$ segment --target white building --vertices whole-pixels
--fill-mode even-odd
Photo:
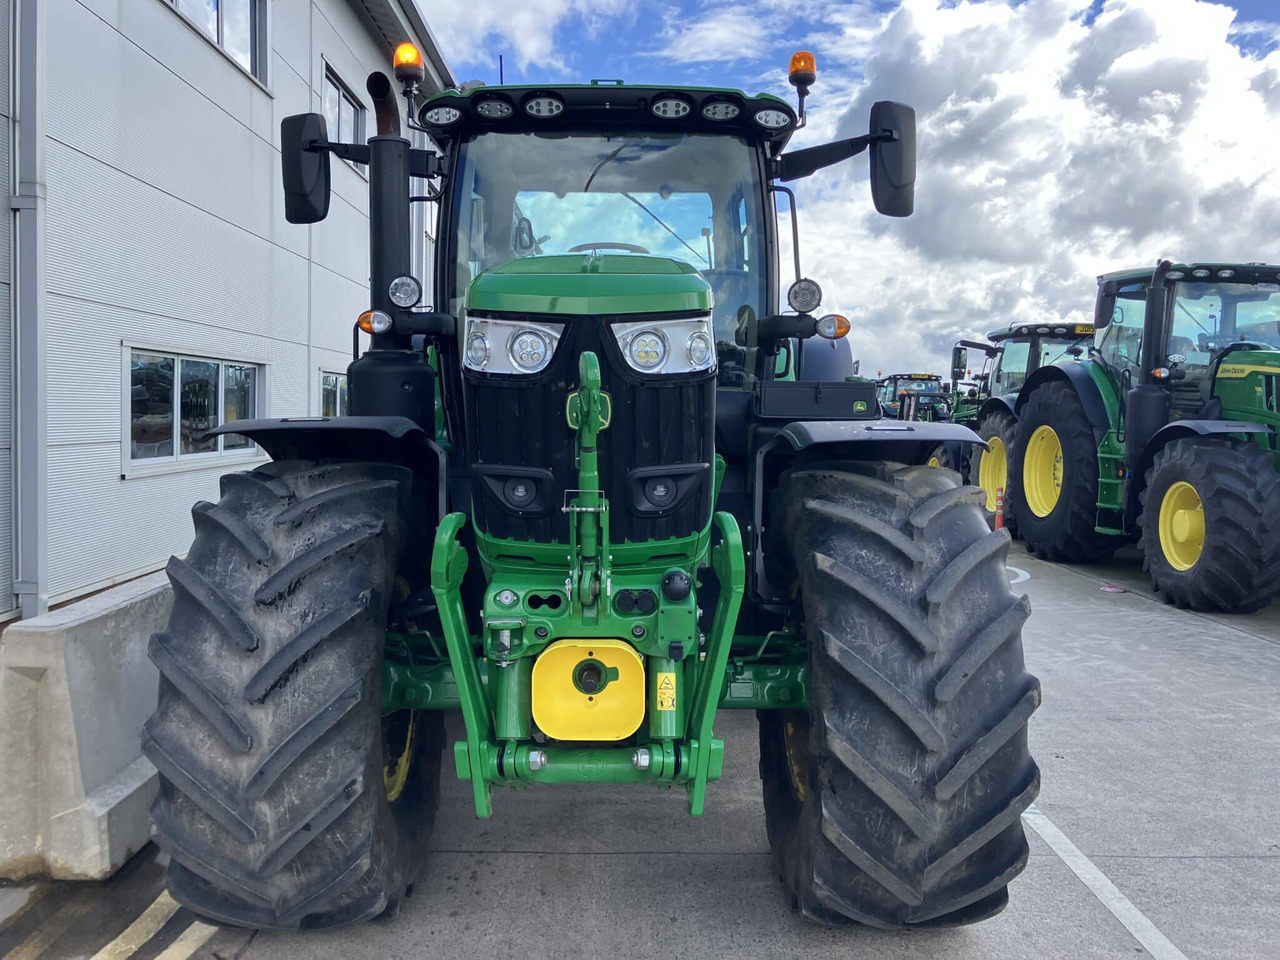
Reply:
[[[280,182],[279,123],[289,113],[325,112],[331,139],[364,141],[369,71],[388,70],[394,44],[411,39],[425,52],[426,93],[453,82],[413,0],[0,0],[0,46],[9,61],[0,68],[1,151],[10,188],[13,226],[0,241],[0,391],[0,620],[38,614],[48,607],[156,569],[190,546],[192,503],[218,498],[218,475],[262,461],[261,452],[230,437],[205,443],[199,437],[223,418],[341,413],[354,319],[367,305],[367,182],[363,171],[341,160],[333,163],[334,198],[328,220],[308,228],[285,223]],[[420,260],[426,257],[426,211],[419,211]]]

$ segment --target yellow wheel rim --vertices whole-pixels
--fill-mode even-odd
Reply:
[[[928,460],[927,465],[931,467],[940,467],[941,465],[939,458],[936,456],[931,456]]]
[[[805,798],[805,785],[808,757],[808,733],[807,724],[798,724],[789,718],[784,723],[784,747],[790,783],[794,796],[802,804]]]
[[[384,786],[388,800],[394,803],[402,794],[408,781],[416,732],[416,711],[411,711],[406,726],[402,729],[389,717],[384,719],[384,749],[386,754],[384,769]],[[392,721],[392,729],[396,731],[393,736],[388,736],[388,721]]]
[[[1061,493],[1063,480],[1063,449],[1057,433],[1049,425],[1042,425],[1033,432],[1027,444],[1024,462],[1022,485],[1026,503],[1035,515],[1042,518],[1050,516],[1057,504]]]
[[[979,484],[987,495],[986,510],[994,514],[997,506],[996,498],[997,490],[1003,488],[1007,491],[1008,467],[1007,452],[1001,436],[994,435],[987,438],[989,449],[981,454],[979,466]]]
[[[1205,521],[1202,501],[1194,487],[1187,482],[1179,481],[1171,485],[1161,501],[1158,526],[1161,548],[1165,558],[1171,566],[1180,571],[1190,570],[1197,563],[1203,551],[1205,535]]]

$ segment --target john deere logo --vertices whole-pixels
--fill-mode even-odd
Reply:
[[[854,404],[853,409],[855,413],[864,412],[867,410],[867,403],[864,401],[856,401]]]

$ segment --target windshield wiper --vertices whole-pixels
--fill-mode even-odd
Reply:
[[[1196,325],[1208,336],[1214,336],[1179,300],[1175,300],[1175,305],[1184,312],[1187,316],[1191,318]]]
[[[593,181],[603,166],[615,159],[622,151],[632,143],[632,140],[625,140],[621,145],[599,161],[593,169],[584,186],[583,191],[585,193],[589,192]]]
[[[710,268],[710,261],[701,253],[682,238],[667,224],[631,194],[622,191],[622,195],[632,202],[647,214],[685,247],[697,256]]]

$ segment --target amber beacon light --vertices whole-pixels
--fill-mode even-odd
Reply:
[[[421,52],[414,44],[406,42],[398,45],[395,49],[393,56],[393,62],[395,77],[402,82],[422,82],[425,78],[425,68]]]
[[[812,85],[816,80],[816,63],[814,55],[810,52],[804,51],[798,51],[791,56],[789,67],[789,82],[798,88],[806,88]]]

